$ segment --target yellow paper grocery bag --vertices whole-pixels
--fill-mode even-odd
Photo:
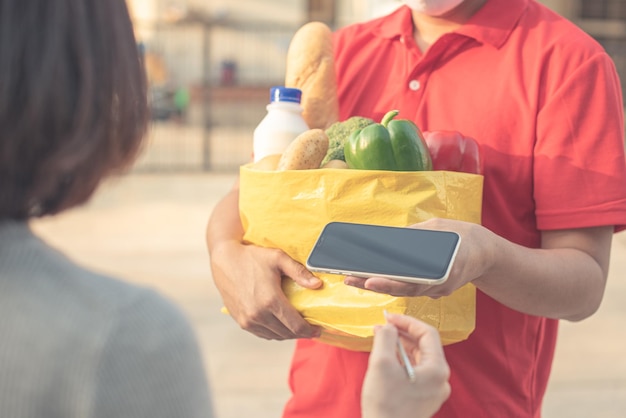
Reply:
[[[303,265],[323,226],[330,221],[357,222],[392,226],[406,226],[434,217],[448,218],[480,223],[482,198],[483,177],[479,175],[444,171],[401,172],[367,170],[329,169],[277,171],[256,170],[252,164],[240,168],[240,213],[245,232],[244,241],[265,247],[280,248]],[[283,289],[291,302],[307,321],[322,327],[321,341],[344,348],[361,351],[370,351],[372,342],[374,325],[384,323],[383,310],[411,315],[431,324],[439,330],[443,344],[449,344],[466,339],[475,327],[475,287],[469,283],[449,296],[436,299],[425,297],[395,297],[343,285],[343,275],[316,274],[325,282],[321,289],[312,290],[303,288],[287,278],[283,280]]]

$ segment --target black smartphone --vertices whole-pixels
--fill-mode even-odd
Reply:
[[[365,277],[377,276],[401,281],[434,285],[443,283],[447,279],[460,244],[460,236],[455,232],[384,226],[367,224],[340,222],[331,222],[324,227],[310,253],[305,265],[309,270],[317,272]]]

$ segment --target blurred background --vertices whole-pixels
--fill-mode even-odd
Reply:
[[[269,86],[284,84],[285,56],[292,35],[303,23],[313,20],[323,21],[334,29],[386,13],[402,4],[396,0],[129,0],[134,20],[139,46],[143,52],[150,82],[150,90],[153,112],[149,146],[137,165],[137,170],[145,171],[233,171],[250,159],[253,129],[264,115],[269,96]],[[576,23],[602,43],[614,60],[622,79],[626,79],[626,0],[540,0],[545,4]]]
[[[387,13],[402,3],[391,0],[128,0],[149,76],[152,111],[148,144],[130,174],[108,180],[88,204],[58,216],[35,221],[32,226],[45,238],[81,264],[160,291],[180,305],[192,321],[205,356],[218,418],[278,418],[289,395],[287,376],[293,341],[275,342],[262,340],[242,331],[230,317],[220,312],[221,299],[212,281],[203,232],[213,207],[235,181],[239,166],[251,159],[252,131],[265,114],[270,86],[283,84],[286,50],[295,31],[306,21],[319,20],[337,28]],[[597,314],[581,323],[562,323],[553,372],[544,407],[545,418],[623,418],[626,414],[626,328],[623,324],[626,317],[626,232],[615,236],[609,281],[604,302]],[[626,0],[545,0],[541,1],[579,25],[606,46],[626,85]]]

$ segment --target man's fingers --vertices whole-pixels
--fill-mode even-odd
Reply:
[[[285,306],[286,311],[284,310],[277,314],[280,321],[292,336],[288,338],[315,338],[319,337],[321,332],[320,328],[309,324],[295,308],[288,302]]]
[[[278,255],[278,266],[281,270],[283,275],[287,276],[303,287],[311,289],[316,289],[322,286],[323,282],[309,271],[306,267],[294,260],[282,251]]]
[[[429,290],[432,286],[404,282],[378,277],[372,276],[365,281],[364,286],[365,289],[394,296],[418,296]]]
[[[319,328],[309,324],[295,308],[282,292],[279,296],[278,303],[268,310],[273,315],[265,324],[273,331],[283,337],[282,339],[305,338],[314,338],[319,337],[320,333]]]
[[[276,313],[269,313],[262,318],[256,318],[243,325],[242,328],[262,338],[270,340],[281,340],[301,338],[316,338],[320,336],[320,329],[306,322],[297,311],[294,309],[288,313],[284,310]]]
[[[257,325],[253,325],[247,330],[260,337],[269,340],[284,340],[300,338],[310,338],[319,336],[319,331],[315,328],[309,325],[307,327],[297,331],[292,331],[289,327],[282,323],[279,319],[274,317],[275,318],[263,324]]]

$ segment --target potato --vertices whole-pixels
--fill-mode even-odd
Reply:
[[[273,154],[264,157],[251,165],[251,168],[259,170],[268,171],[275,171],[277,167],[282,154]]]
[[[345,169],[349,168],[346,162],[342,160],[338,159],[332,159],[322,166],[321,168]]]
[[[301,134],[290,143],[283,153],[278,164],[277,171],[290,170],[314,169],[319,168],[321,162],[325,156],[329,145],[329,139],[324,130],[320,129],[311,129]]]

